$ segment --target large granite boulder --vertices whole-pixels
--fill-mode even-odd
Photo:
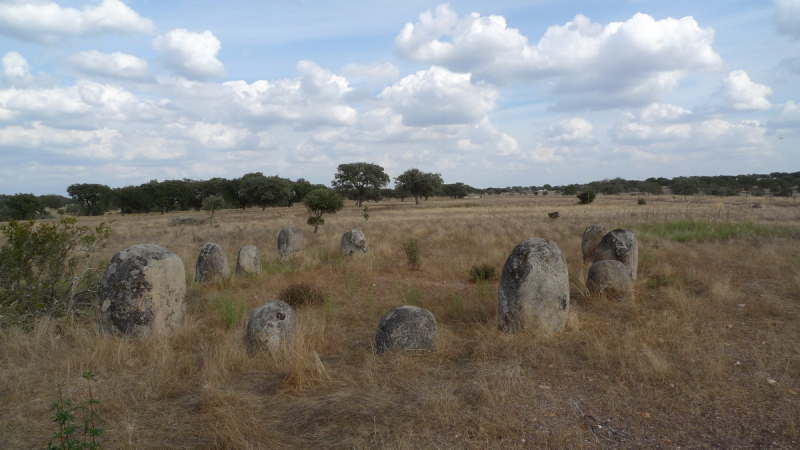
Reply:
[[[223,250],[218,244],[209,242],[203,246],[197,259],[195,271],[195,281],[200,283],[222,278],[228,278],[230,274],[227,258]]]
[[[296,226],[283,227],[279,234],[277,244],[280,257],[284,259],[290,258],[298,255],[304,250],[304,241],[302,231]]]
[[[632,298],[634,291],[634,283],[631,278],[629,268],[622,263],[616,260],[604,260],[596,262],[592,265],[588,273],[586,284],[588,290],[596,295],[604,295],[612,299],[621,300]]]
[[[367,241],[363,233],[359,230],[353,229],[344,233],[341,240],[340,253],[343,256],[350,256],[354,254],[359,255],[366,253],[368,249]]]
[[[621,262],[627,266],[630,272],[631,279],[635,281],[637,277],[638,259],[638,246],[637,239],[634,233],[624,229],[616,229],[605,235],[598,244],[594,253],[594,262],[605,260],[616,260]]]
[[[247,352],[253,356],[259,349],[265,349],[273,352],[277,352],[289,345],[294,341],[296,330],[297,317],[291,306],[281,300],[277,300],[261,305],[252,312],[248,321],[246,336]]]
[[[586,229],[582,235],[581,246],[584,264],[585,263],[593,262],[595,249],[601,240],[608,232],[604,226],[600,225],[592,225]]]
[[[430,311],[414,306],[407,305],[395,308],[384,315],[377,328],[376,335],[376,349],[379,354],[391,350],[399,350],[418,353],[427,352],[435,350],[435,341],[437,330],[437,324],[434,316]]]
[[[238,275],[244,275],[252,273],[260,273],[261,269],[260,258],[260,254],[257,248],[252,245],[245,245],[238,251],[237,262],[235,272]]]
[[[548,239],[532,238],[522,242],[515,247],[504,265],[498,293],[498,318],[500,328],[505,331],[517,331],[527,327],[547,333],[560,331],[565,328],[569,313],[569,284],[568,269],[565,257],[556,243]]]
[[[175,329],[183,322],[186,312],[185,296],[186,292],[186,276],[184,264],[180,257],[166,248],[155,244],[141,244],[127,248],[115,254],[103,275],[98,292],[98,311],[97,320],[100,331],[104,333],[118,333],[139,337],[151,334],[165,334]]]

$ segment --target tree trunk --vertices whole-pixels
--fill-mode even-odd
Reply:
[[[415,204],[419,204],[419,196],[414,195],[416,196],[414,196],[415,202]]]

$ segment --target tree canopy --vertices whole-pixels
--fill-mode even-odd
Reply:
[[[304,206],[306,207],[309,214],[307,224],[314,226],[314,233],[316,233],[320,225],[324,224],[323,214],[334,214],[344,207],[344,202],[340,195],[334,190],[327,188],[317,188],[308,193],[303,201]]]
[[[342,194],[356,200],[359,207],[363,206],[363,200],[379,200],[381,196],[380,189],[389,183],[390,177],[384,172],[384,168],[378,165],[364,162],[359,162],[339,165],[332,184],[333,188]]]
[[[441,189],[442,183],[442,178],[440,174],[436,173],[425,173],[415,168],[411,168],[396,178],[395,183],[396,187],[407,190],[414,198],[417,205],[419,203],[419,199],[423,197],[427,200],[427,198],[436,194]]]

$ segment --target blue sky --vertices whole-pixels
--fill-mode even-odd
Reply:
[[[0,193],[62,193],[72,183],[101,183],[116,187],[165,179],[235,177],[254,171],[328,184],[339,164],[360,161],[379,163],[393,177],[412,167],[441,174],[446,182],[462,181],[477,187],[581,183],[605,178],[758,173],[800,170],[800,0],[748,1],[472,1],[444,3],[425,1],[152,1],[90,0],[86,1],[0,0]]]

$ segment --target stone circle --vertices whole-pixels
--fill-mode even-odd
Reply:
[[[631,278],[629,268],[619,261],[615,260],[602,260],[593,264],[589,270],[586,285],[587,289],[595,295],[604,295],[616,300],[623,300],[627,298],[632,298],[634,293],[634,283]]]
[[[525,328],[530,328],[548,333],[565,329],[569,314],[569,284],[568,269],[565,256],[555,242],[549,239],[533,238],[522,242],[514,248],[504,265],[498,293],[498,318],[500,328],[505,331],[518,331]]]
[[[368,249],[367,241],[363,233],[359,230],[353,229],[344,233],[341,240],[340,253],[343,256],[350,256],[354,254],[359,255],[366,253]]]
[[[227,258],[221,246],[215,243],[208,242],[203,246],[197,259],[195,270],[195,282],[209,282],[216,279],[229,277],[230,273]]]
[[[279,234],[277,244],[280,257],[284,259],[293,257],[298,255],[303,251],[304,245],[304,241],[302,231],[296,226],[283,227]]]
[[[435,350],[435,341],[437,330],[437,324],[434,316],[430,311],[414,306],[406,305],[392,309],[382,317],[376,331],[376,353],[381,353],[392,350],[400,350],[415,353],[423,353]]]
[[[262,348],[273,352],[277,352],[289,345],[293,342],[296,331],[297,316],[291,306],[281,300],[276,300],[257,307],[251,314],[247,324],[246,341],[248,353],[252,355]]]
[[[238,275],[244,275],[252,273],[260,273],[261,269],[260,260],[260,253],[256,247],[252,245],[245,245],[238,251],[237,262],[235,272]]]
[[[175,329],[183,322],[186,312],[185,296],[186,292],[186,276],[184,264],[180,257],[165,247],[153,244],[140,244],[125,249],[115,254],[103,275],[98,292],[98,313],[97,320],[100,331],[104,333],[119,333],[131,336],[140,337],[151,334],[157,335],[169,333]]]
[[[596,224],[597,225],[592,225],[586,229],[582,235],[581,246],[584,264],[585,263],[593,262],[594,254],[596,248],[601,239],[609,232],[604,226]]]
[[[594,253],[594,262],[605,260],[616,260],[621,262],[627,266],[630,272],[630,276],[632,280],[636,280],[637,276],[638,260],[638,245],[636,237],[633,232],[623,229],[615,229],[604,236],[598,244]]]

